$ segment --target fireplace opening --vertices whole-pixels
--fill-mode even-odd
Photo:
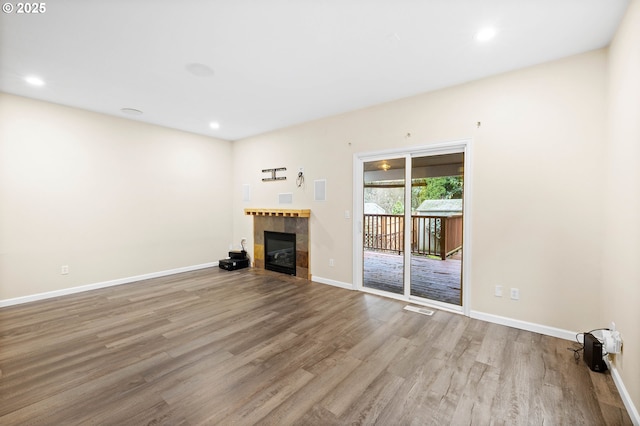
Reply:
[[[292,233],[288,233],[264,231],[265,267],[265,269],[296,276],[296,235]]]

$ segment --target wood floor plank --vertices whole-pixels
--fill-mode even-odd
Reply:
[[[370,385],[366,387],[359,397],[346,409],[339,419],[344,424],[362,424],[366,425],[375,423],[380,415],[385,409],[396,393],[404,382],[403,378],[394,375],[388,372],[384,372],[378,375]]]
[[[321,404],[331,412],[337,416],[341,416],[345,411],[379,375],[383,373],[401,350],[408,345],[408,340],[403,338],[393,337],[388,342],[388,344],[380,347],[375,351],[343,381],[333,390],[331,394],[324,398]]]
[[[415,366],[413,374],[407,376],[401,386],[378,419],[378,424],[409,424],[415,419],[421,419],[428,425],[427,419],[433,418],[433,408],[427,403],[427,399],[431,391],[431,387],[439,373],[446,368],[446,353],[436,348],[432,348],[428,361]],[[441,398],[442,394],[436,393],[435,398]]]
[[[291,373],[280,378],[265,389],[255,394],[244,404],[230,415],[220,421],[221,423],[238,424],[255,424],[286,400],[297,392],[315,377],[314,375],[302,369],[297,369]]]
[[[492,419],[492,397],[497,391],[499,384],[499,376],[498,369],[482,363],[474,362],[469,372],[467,380],[463,388],[463,392],[450,418],[451,424],[490,424]]]
[[[350,357],[341,352],[335,352],[330,356],[325,358],[316,364],[309,371],[314,374],[314,378],[301,388],[298,392],[291,396],[261,420],[261,423],[272,425],[281,425],[294,424],[303,417],[319,403],[322,398],[330,394],[337,385],[341,382],[361,364],[361,361]]]
[[[0,309],[0,424],[99,424],[140,425],[261,424],[265,425],[424,424],[542,424],[627,425],[632,424],[609,373],[592,373],[582,361],[577,364],[568,348],[571,342],[475,320],[451,312],[437,311],[431,317],[403,310],[403,302],[315,283],[269,271],[249,269],[232,271],[210,268]]]
[[[336,416],[325,408],[319,405],[314,405],[302,418],[293,423],[294,425],[303,426],[330,426],[339,425],[343,424],[336,418]]]
[[[97,404],[112,395],[116,395],[144,383],[144,379],[136,373],[162,359],[167,356],[159,353],[158,355],[118,368],[107,374],[91,378],[78,385],[61,392],[36,401],[21,408],[3,415],[0,419],[4,424],[21,424],[30,422],[44,424],[63,424],[73,422],[73,417],[89,411],[95,410]]]

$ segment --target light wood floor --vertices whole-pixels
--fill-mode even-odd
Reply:
[[[403,310],[404,303],[358,292],[344,290],[275,273],[254,270],[228,271],[209,269],[0,309],[0,424],[108,425],[295,424],[467,425],[631,424],[609,374],[592,373],[582,361],[575,363],[569,342],[440,311],[428,317]]]

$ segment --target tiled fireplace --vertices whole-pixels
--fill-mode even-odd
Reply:
[[[295,275],[302,278],[310,279],[309,266],[309,224],[310,210],[272,209],[245,209],[245,214],[253,216],[254,263],[254,267],[264,269],[265,267],[265,240],[264,242],[265,231],[280,233],[295,234]]]

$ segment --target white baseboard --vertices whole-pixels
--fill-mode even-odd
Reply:
[[[470,317],[476,319],[520,329],[554,337],[561,338],[566,340],[575,341],[576,332],[538,324],[495,315],[472,310],[470,313]]]
[[[634,404],[629,394],[615,365],[611,363],[608,355],[604,359],[606,364],[609,369],[614,382],[627,411],[632,421],[633,425],[640,426],[640,414]]]
[[[73,294],[86,291],[130,283],[143,280],[171,275],[179,273],[188,272],[218,266],[218,261],[208,263],[183,267],[129,277],[112,280],[63,289],[9,299],[0,300],[0,307],[4,307],[26,303],[50,298]]]
[[[323,284],[325,284],[345,289],[349,290],[353,290],[354,289],[352,284],[338,281],[320,277],[314,276],[313,275],[311,281]]]

